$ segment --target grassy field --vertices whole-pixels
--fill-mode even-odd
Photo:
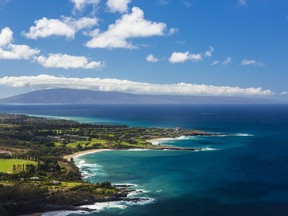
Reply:
[[[20,172],[23,171],[23,165],[32,164],[37,166],[37,162],[33,161],[17,159],[0,159],[0,172],[9,173],[13,173],[13,165],[16,165],[16,172]],[[24,169],[25,171],[25,167],[24,165]]]

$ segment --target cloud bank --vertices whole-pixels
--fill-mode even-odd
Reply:
[[[269,90],[262,90],[262,88],[245,88],[225,86],[202,85],[186,83],[168,84],[155,84],[140,82],[128,81],[130,80],[92,78],[77,78],[59,77],[48,75],[43,74],[36,76],[18,76],[20,77],[7,76],[0,79],[0,85],[3,85],[13,87],[26,87],[49,88],[61,88],[88,89],[94,90],[105,91],[112,91],[143,94],[154,94],[177,95],[204,95],[221,96],[244,95],[249,95],[253,96],[258,95],[266,96],[274,94]]]

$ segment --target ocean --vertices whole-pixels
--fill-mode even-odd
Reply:
[[[132,126],[174,128],[178,127],[197,129],[225,134],[224,136],[202,137],[182,137],[172,140],[166,141],[164,145],[171,145],[189,147],[199,147],[204,150],[195,152],[177,151],[158,151],[144,150],[110,151],[76,157],[75,161],[80,168],[86,180],[92,182],[110,181],[116,184],[130,184],[135,191],[129,196],[148,198],[139,203],[117,202],[104,203],[88,206],[96,211],[86,215],[108,216],[113,215],[142,216],[233,216],[288,216],[288,105],[28,105],[0,105],[1,113],[18,113],[42,116],[57,117],[76,120],[82,122],[99,124],[124,124]],[[45,213],[45,215],[83,215],[84,212],[62,212]]]

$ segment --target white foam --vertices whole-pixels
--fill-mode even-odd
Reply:
[[[161,143],[170,142],[177,140],[187,140],[196,139],[196,136],[179,136],[181,137],[171,138],[162,138],[151,140],[150,141],[151,144],[154,145],[160,145]]]
[[[137,189],[133,191],[128,194],[127,197],[134,197],[140,195],[144,193],[148,193],[149,191],[142,189]]]
[[[137,184],[127,183],[114,183],[112,184],[118,186],[119,185],[123,185],[129,187],[137,187],[138,185]]]
[[[251,136],[255,136],[253,134],[243,133],[237,133],[232,135],[237,136],[244,136],[242,137]]]
[[[54,211],[43,213],[42,212],[42,216],[67,216],[71,214],[88,214],[89,212],[84,211],[80,210],[76,211],[64,211],[58,210],[60,211]]]
[[[86,179],[90,177],[97,176],[105,176],[108,175],[104,172],[103,168],[104,167],[100,165],[95,163],[91,164],[92,163],[85,163],[87,162],[83,159],[82,159],[79,161],[76,160],[76,166],[81,170],[81,174],[84,179]]]
[[[108,202],[96,203],[92,205],[84,205],[80,207],[85,208],[96,211],[102,211],[108,209],[114,208],[119,209],[125,209],[129,207],[129,206],[138,205],[144,205],[149,204],[155,201],[154,199],[150,198],[146,198],[142,200],[137,202],[129,201],[114,201]]]
[[[123,150],[126,151],[136,151],[134,152],[141,151],[147,151],[151,149],[129,149],[127,150]]]
[[[126,203],[123,201],[114,201],[112,202],[108,202],[96,203],[92,205],[84,205],[80,207],[85,208],[92,210],[96,210],[99,211],[112,208],[124,209],[128,207],[127,205],[123,205]]]
[[[242,137],[255,136],[253,134],[243,133],[235,133],[233,134],[224,134],[214,135],[215,136],[220,137],[224,137],[235,136]]]
[[[204,148],[203,148],[199,151],[214,151],[219,149],[208,147]]]

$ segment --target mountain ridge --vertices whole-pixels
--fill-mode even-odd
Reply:
[[[50,89],[38,90],[27,93],[5,98],[0,99],[0,103],[23,104],[94,104],[260,104],[283,103],[281,101],[263,98],[238,97],[230,96],[198,96],[176,95],[156,95],[136,94],[116,92],[108,92],[89,90],[70,89],[64,88],[60,88],[56,89]]]

